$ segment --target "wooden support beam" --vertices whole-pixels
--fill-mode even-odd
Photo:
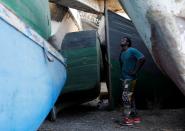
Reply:
[[[62,5],[67,7],[74,8],[78,10],[84,11],[86,12],[98,14],[96,13],[102,13],[100,10],[99,4],[97,0],[48,0],[51,2]]]

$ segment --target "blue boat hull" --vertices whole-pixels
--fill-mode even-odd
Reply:
[[[6,23],[4,20],[0,19],[0,75],[0,131],[33,131],[37,129],[46,117],[53,106],[62,89],[66,79],[66,73],[65,66],[55,57],[50,54],[53,58],[54,62],[49,62],[46,58],[44,53],[44,49],[33,41],[17,30],[13,27]]]

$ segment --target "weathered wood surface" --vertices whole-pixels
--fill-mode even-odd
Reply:
[[[53,106],[63,87],[66,79],[66,70],[64,64],[64,59],[61,54],[60,54],[37,33],[29,26],[27,25],[7,8],[0,3],[0,42],[1,40],[0,49],[1,49],[0,56],[1,61],[0,70],[1,74],[0,81],[1,85],[0,90],[0,103],[1,107],[0,120],[0,130],[3,131],[36,131],[42,122],[46,117]]]
[[[92,13],[103,13],[104,11],[104,0],[50,0],[50,2],[56,3],[58,4],[72,8],[73,8],[87,12]],[[118,0],[107,0],[107,5],[108,9],[114,12],[121,11],[123,10]]]
[[[72,8],[73,8],[87,12],[95,13],[99,13],[100,11],[99,5],[97,1],[98,0],[50,0],[50,2],[52,2],[65,6]]]

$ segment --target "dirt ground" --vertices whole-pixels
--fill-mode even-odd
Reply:
[[[121,130],[128,131],[185,131],[185,108],[181,109],[160,110],[154,109],[156,110],[139,110],[139,115],[141,116],[142,120],[141,124],[136,124],[132,126],[121,126],[115,123],[115,120],[121,119],[122,118],[122,114],[121,109],[117,109],[113,111],[98,110],[97,106],[97,102],[93,101],[79,106],[66,109],[57,114],[57,119],[55,122],[51,122],[47,120],[45,120],[43,124],[41,126],[38,131],[123,131]]]

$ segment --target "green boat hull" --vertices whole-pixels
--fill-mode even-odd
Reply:
[[[96,31],[82,31],[80,32],[70,33],[66,35],[63,41],[62,46],[61,54],[66,58],[67,65],[67,69],[68,77],[66,81],[66,84],[62,92],[61,96],[62,104],[68,101],[69,102],[70,101],[74,103],[77,101],[80,103],[94,99],[99,95],[100,89],[100,44],[98,38],[97,40],[97,35]]]
[[[18,16],[22,20],[29,26],[33,28],[36,32],[40,34],[43,38],[48,39],[51,33],[50,15],[49,5],[48,0],[0,0],[0,3],[2,3]]]

